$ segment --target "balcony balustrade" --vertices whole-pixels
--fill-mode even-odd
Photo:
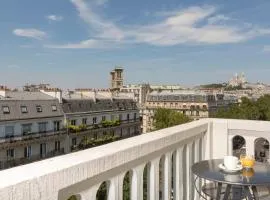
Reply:
[[[18,145],[27,145],[34,142],[38,140],[40,140],[40,141],[44,139],[45,140],[54,139],[62,135],[66,135],[67,133],[66,129],[61,129],[59,130],[52,130],[44,132],[35,132],[19,135],[13,135],[2,137],[0,137],[0,149],[12,148]]]
[[[191,171],[192,164],[198,161],[208,159],[222,158],[223,156],[235,154],[235,147],[233,143],[236,136],[240,136],[244,138],[244,142],[241,148],[250,154],[254,155],[256,150],[256,141],[262,138],[266,141],[270,141],[270,122],[237,120],[217,119],[203,119],[197,121],[149,133],[89,149],[9,169],[0,171],[0,199],[15,200],[67,200],[70,196],[75,195],[82,200],[92,200],[96,199],[97,192],[101,184],[106,182],[107,188],[107,199],[112,200],[123,200],[123,180],[128,171],[130,175],[130,200],[142,200],[144,193],[144,169],[147,169],[148,176],[146,181],[147,188],[146,192],[149,200],[196,200],[200,199],[195,190],[193,178]],[[199,182],[196,186],[200,188]]]

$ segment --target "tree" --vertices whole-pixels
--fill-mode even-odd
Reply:
[[[153,119],[154,119],[154,126],[155,130],[157,130],[173,126],[189,122],[191,121],[190,118],[183,114],[174,110],[162,108],[158,108],[155,112]]]
[[[226,109],[222,108],[218,110],[214,117],[219,118],[240,119],[255,120],[259,120],[270,121],[270,95],[266,95],[261,97],[256,101],[251,100],[245,97],[241,98],[241,103],[238,105],[235,104]]]

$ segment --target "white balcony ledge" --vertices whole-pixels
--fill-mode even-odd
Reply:
[[[225,155],[232,154],[232,138],[236,135],[242,135],[246,140],[246,149],[249,153],[254,154],[254,141],[258,138],[262,137],[270,141],[270,122],[217,119],[203,119],[198,121],[161,130],[130,138],[94,148],[65,155],[22,166],[0,171],[0,199],[11,200],[66,200],[69,196],[79,194],[83,200],[91,200],[95,198],[96,192],[100,184],[104,181],[109,181],[108,195],[108,199],[117,200],[122,200],[122,189],[123,179],[126,172],[131,171],[132,175],[131,199],[142,199],[142,172],[146,164],[150,163],[149,195],[149,199],[154,200],[159,199],[159,190],[162,190],[163,199],[169,199],[171,194],[170,178],[171,164],[172,166],[171,157],[172,153],[175,159],[173,163],[175,171],[173,174],[174,183],[174,199],[194,200],[199,198],[195,194],[190,170],[190,166],[195,162],[200,160],[214,158],[220,158]],[[159,162],[163,161],[164,170],[163,184],[159,187]]]

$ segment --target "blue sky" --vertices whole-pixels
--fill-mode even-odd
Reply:
[[[0,61],[1,79],[0,84],[5,84],[13,87],[20,86],[26,83],[37,83],[41,82],[50,83],[55,86],[66,88],[87,87],[109,87],[109,72],[116,65],[124,66],[126,83],[133,83],[148,82],[158,84],[164,83],[173,84],[180,84],[188,86],[203,83],[219,82],[226,81],[236,72],[244,72],[250,81],[261,81],[269,83],[270,65],[270,0],[225,0],[138,0],[134,1],[126,0],[29,0],[25,1],[17,0],[3,0],[0,6]]]

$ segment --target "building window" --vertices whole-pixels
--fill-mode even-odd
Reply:
[[[27,107],[25,106],[21,106],[21,112],[24,113],[28,113]]]
[[[13,149],[8,149],[7,152],[7,160],[10,160],[15,158],[15,150]]]
[[[5,126],[5,136],[8,137],[13,137],[14,135],[14,126]]]
[[[130,119],[130,117],[128,113],[127,115],[127,121],[131,120]]]
[[[40,157],[43,158],[46,156],[46,143],[42,143],[41,145],[40,143]]]
[[[122,114],[119,114],[119,121],[122,121]]]
[[[137,117],[137,113],[134,113],[134,119],[135,121]]]
[[[198,109],[199,111],[200,107],[199,104],[198,106],[197,104],[196,109]]]
[[[26,158],[30,158],[32,153],[31,149],[32,151],[31,146],[26,146],[24,149],[24,157]]]
[[[47,122],[40,122],[42,123],[38,123],[39,131],[39,133],[46,133],[47,129]]]
[[[61,121],[54,121],[54,131],[60,131],[60,125]]]
[[[71,125],[75,126],[76,124],[76,120],[71,120]]]
[[[36,108],[37,112],[42,112],[42,107],[39,105],[37,105]]]
[[[23,124],[22,127],[22,134],[25,135],[30,134],[32,131],[32,124]]]
[[[52,105],[52,111],[57,111],[57,106],[56,105]]]
[[[196,116],[200,116],[199,113],[199,111],[196,111]]]
[[[114,121],[114,115],[111,115],[111,121]]]
[[[2,106],[2,110],[4,114],[9,114],[10,112],[10,110],[8,106]]]
[[[128,132],[128,136],[130,136],[131,131],[130,127],[128,127],[127,132]]]
[[[207,108],[207,106],[205,105],[203,105],[203,109],[206,110]]]
[[[55,141],[55,151],[60,151],[60,141]]]
[[[106,120],[106,116],[102,116],[102,121],[105,121]]]
[[[120,137],[123,137],[123,131],[121,127],[120,132]]]
[[[82,124],[86,125],[87,123],[87,118],[83,118],[82,120]]]
[[[77,144],[77,138],[72,138],[72,146],[76,146]]]
[[[93,124],[96,124],[97,122],[97,117],[93,117]]]

